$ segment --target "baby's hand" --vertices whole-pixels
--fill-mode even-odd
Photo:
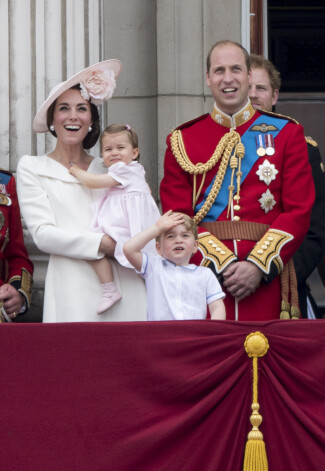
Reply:
[[[79,169],[80,169],[78,165],[73,162],[69,162],[69,170],[70,174],[73,174],[71,175],[76,176]]]
[[[166,231],[180,224],[184,223],[183,215],[180,213],[175,212],[175,213],[171,210],[170,210],[160,217],[156,223],[156,225],[161,233]]]

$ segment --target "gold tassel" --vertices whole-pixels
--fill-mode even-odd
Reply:
[[[244,156],[245,152],[245,147],[240,141],[235,148],[234,154],[230,160],[230,167],[232,170],[231,178],[231,182],[228,188],[229,192],[228,204],[227,215],[227,220],[229,217],[230,209],[233,198],[235,188],[234,183],[234,177],[235,171],[238,167],[238,171],[236,172],[237,192],[237,205],[240,198],[240,185],[242,173],[241,170],[241,161]]]
[[[245,153],[245,149],[244,145],[241,142],[236,145],[236,153],[238,157],[238,171],[236,172],[237,182],[237,199],[238,203],[240,199],[240,189],[242,172],[241,171],[241,162],[244,157]]]
[[[247,355],[253,358],[253,402],[251,406],[253,412],[250,418],[250,421],[253,428],[249,433],[245,449],[244,464],[243,471],[268,471],[268,465],[266,451],[262,433],[258,428],[262,421],[262,417],[259,413],[258,394],[258,357],[264,356],[267,352],[269,346],[267,338],[260,332],[255,332],[247,336],[244,344]]]
[[[233,183],[234,179],[234,174],[236,169],[238,165],[238,161],[236,157],[236,155],[233,155],[230,160],[230,168],[232,169],[231,180],[229,187],[228,185],[229,195],[228,202],[227,217],[228,219],[229,215],[230,209],[232,200],[235,187]]]

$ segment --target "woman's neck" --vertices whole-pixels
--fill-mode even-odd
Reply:
[[[59,142],[57,142],[56,148],[52,152],[47,155],[52,158],[69,169],[71,161],[79,165],[83,169],[87,170],[90,164],[93,159],[84,149],[82,145],[72,146],[66,146]]]

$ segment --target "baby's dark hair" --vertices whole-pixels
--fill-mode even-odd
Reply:
[[[195,221],[189,216],[186,214],[178,212],[174,212],[177,214],[181,214],[183,217],[184,221],[183,225],[184,223],[186,230],[187,230],[193,234],[195,240],[198,240],[198,234],[197,225]],[[161,235],[160,235],[156,237],[156,242],[160,242]]]
[[[108,126],[107,126],[102,133],[100,139],[100,146],[102,151],[102,142],[105,135],[111,135],[123,132],[126,132],[128,136],[130,142],[133,148],[138,148],[138,137],[136,133],[131,127],[129,124],[112,124]],[[138,161],[140,157],[140,151],[136,159],[134,159]]]

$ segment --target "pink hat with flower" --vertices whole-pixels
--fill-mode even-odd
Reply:
[[[60,83],[52,89],[48,97],[37,112],[33,122],[33,130],[37,133],[44,133],[49,131],[47,124],[47,111],[51,104],[64,92],[75,85],[80,84],[80,91],[83,98],[88,100],[97,106],[101,105],[102,103],[112,97],[116,85],[116,81],[121,69],[121,61],[112,59],[100,62],[87,68],[65,81]]]

